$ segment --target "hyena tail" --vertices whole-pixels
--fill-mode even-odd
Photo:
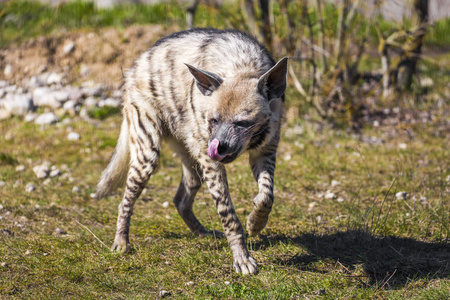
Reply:
[[[107,167],[102,174],[101,179],[96,189],[96,198],[100,199],[105,196],[106,196],[116,189],[118,186],[123,185],[127,177],[129,166],[130,159],[129,138],[129,131],[127,123],[124,118],[121,128],[121,130],[116,147],[109,163]]]

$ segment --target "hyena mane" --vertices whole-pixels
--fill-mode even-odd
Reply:
[[[273,202],[273,187],[277,145],[280,137],[280,121],[283,111],[284,93],[286,88],[287,58],[282,59],[276,63],[266,48],[249,35],[236,30],[195,29],[175,33],[159,40],[137,59],[134,65],[126,74],[123,89],[123,121],[117,145],[109,164],[103,173],[96,192],[99,198],[107,195],[122,183],[126,181],[124,196],[120,205],[113,251],[126,252],[129,248],[129,227],[134,204],[158,164],[162,140],[166,140],[181,159],[183,172],[181,182],[173,201],[181,217],[192,232],[200,236],[213,234],[201,224],[192,211],[194,198],[201,185],[205,182],[214,201],[233,255],[235,271],[247,274],[256,273],[258,267],[246,248],[243,228],[235,212],[229,193],[225,166],[247,151],[251,168],[260,190],[253,200],[253,208],[247,219],[247,230],[250,235],[258,234],[266,225]]]

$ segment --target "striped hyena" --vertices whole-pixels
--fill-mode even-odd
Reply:
[[[179,213],[191,231],[198,235],[207,235],[212,233],[203,227],[192,211],[192,207],[195,195],[205,181],[214,201],[233,255],[235,271],[246,274],[257,272],[257,265],[247,250],[242,225],[237,217],[230,197],[226,175],[225,164],[233,161],[244,152],[248,150],[250,164],[260,191],[253,201],[253,209],[247,220],[247,229],[250,235],[256,235],[265,227],[273,202],[273,188],[276,153],[280,135],[280,119],[282,114],[287,71],[287,57],[275,63],[268,51],[251,36],[236,30],[194,29],[173,34],[158,41],[139,58],[125,77],[123,103],[123,121],[117,146],[97,188],[97,197],[105,196],[120,184],[126,181],[125,193],[119,207],[116,236],[111,250],[125,252],[129,247],[129,229],[133,206],[157,165],[163,138],[167,140],[182,162],[182,179],[173,201]]]

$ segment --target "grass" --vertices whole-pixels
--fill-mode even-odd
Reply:
[[[12,0],[0,4],[0,47],[4,47],[13,42],[21,42],[27,39],[41,35],[70,30],[88,28],[99,28],[109,26],[121,28],[134,24],[162,24],[169,26],[176,24],[181,28],[186,28],[185,8],[175,2],[159,3],[150,5],[136,4],[127,4],[119,5],[109,9],[97,9],[91,1],[72,1],[58,5],[54,8],[34,1],[20,0]],[[200,5],[196,14],[196,27],[234,28],[245,30],[246,26],[238,3],[229,2],[217,8]],[[376,30],[377,25],[382,32],[392,32],[400,26],[394,22],[384,20],[381,16],[377,16],[375,21],[371,22],[362,16],[357,15],[352,22],[353,26],[359,25],[355,39],[361,39],[367,36],[367,26],[373,43],[378,43]],[[425,45],[446,48],[450,43],[450,18],[436,21],[429,29]],[[324,18],[325,34],[329,37],[336,37],[336,25],[338,17],[338,9],[332,5],[326,5],[324,11]],[[273,7],[276,31],[282,38],[286,21],[280,10],[279,4],[275,2]],[[293,1],[289,7],[289,13],[295,15],[301,12],[300,2]],[[313,24],[317,25],[318,16],[314,8],[308,10]],[[298,28],[304,28],[306,34],[306,29],[302,24],[302,19],[294,19]],[[318,35],[318,26],[313,26],[314,34]]]
[[[295,125],[285,126],[278,157],[275,194],[276,202],[268,226],[261,236],[247,240],[253,256],[259,262],[260,272],[257,276],[243,277],[234,273],[231,265],[232,257],[225,239],[197,238],[190,234],[172,204],[166,209],[161,204],[174,196],[181,174],[181,167],[166,146],[162,152],[161,169],[152,177],[146,192],[136,204],[131,229],[132,253],[123,255],[112,254],[108,248],[113,239],[117,205],[120,201],[122,189],[114,196],[96,202],[90,196],[113,149],[119,130],[120,116],[114,115],[102,121],[87,122],[77,118],[68,123],[43,128],[14,119],[0,122],[2,152],[7,159],[27,166],[24,172],[15,171],[16,164],[4,164],[0,169],[0,179],[7,184],[0,189],[1,219],[0,260],[8,265],[0,268],[0,296],[17,298],[156,298],[161,290],[170,291],[171,298],[221,299],[244,298],[250,299],[329,298],[390,298],[443,299],[450,295],[449,196],[448,138],[438,134],[434,125],[411,127],[416,137],[411,141],[404,130],[376,130],[366,127],[362,135],[386,138],[385,144],[373,145],[363,143],[340,130],[332,130],[316,122],[297,121]],[[243,222],[251,207],[251,199],[258,189],[244,157],[228,167],[230,191],[240,218]],[[206,227],[220,229],[220,223],[207,190],[201,189],[194,205],[195,211]],[[63,175],[45,184],[34,175],[31,167],[45,160],[63,170]],[[80,141],[67,141],[67,125],[82,135]],[[38,187],[32,194],[25,191],[25,185],[30,182]],[[324,198],[326,191],[332,191],[341,200]],[[409,193],[405,199],[396,199],[395,193],[401,191]],[[302,134],[292,134],[292,127],[302,127]],[[407,143],[407,149],[398,149],[398,143]],[[68,232],[62,235],[56,233],[56,227]],[[79,186],[81,193],[72,192],[73,186]],[[341,184],[331,187],[331,180],[337,180]]]

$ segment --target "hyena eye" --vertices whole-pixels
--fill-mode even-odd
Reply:
[[[251,122],[249,121],[237,121],[239,122],[235,122],[234,125],[238,127],[242,127],[245,128],[250,126],[251,124]]]
[[[211,118],[210,123],[212,126],[216,126],[218,124],[218,120],[216,119],[212,119]]]

